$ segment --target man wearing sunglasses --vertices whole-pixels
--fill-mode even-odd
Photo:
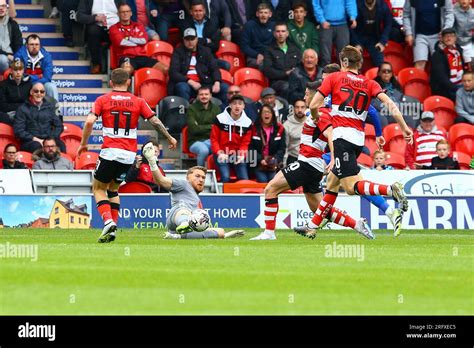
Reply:
[[[15,135],[21,142],[21,151],[33,152],[42,148],[44,139],[51,137],[55,139],[58,146],[62,153],[66,151],[65,145],[60,139],[60,135],[63,130],[63,125],[55,110],[55,105],[45,99],[46,90],[42,83],[37,82],[33,86],[28,100],[18,108],[14,120],[14,129]]]

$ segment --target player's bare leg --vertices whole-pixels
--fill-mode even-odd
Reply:
[[[111,206],[109,199],[107,195],[107,190],[109,186],[109,183],[103,183],[93,178],[93,192],[96,202],[99,213],[104,223],[104,226],[101,234],[99,237],[98,242],[103,243],[107,243],[112,241],[116,238],[114,233],[117,228],[117,226],[113,219],[112,215]]]
[[[265,226],[265,230],[256,237],[249,239],[252,240],[276,240],[275,229],[276,223],[276,219],[278,212],[279,207],[278,204],[278,195],[281,193],[290,189],[290,187],[281,170],[274,177],[266,186],[264,191],[265,197],[265,208],[264,212]]]

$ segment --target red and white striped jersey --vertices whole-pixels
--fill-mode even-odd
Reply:
[[[135,158],[137,149],[137,129],[140,116],[148,119],[152,117],[154,113],[145,100],[128,92],[122,91],[112,91],[96,99],[91,112],[98,117],[102,117],[103,133],[104,138],[100,154],[101,158],[126,164],[132,164]]]
[[[441,130],[436,129],[429,133],[418,131],[414,132],[414,139],[412,145],[408,144],[406,150],[405,155],[406,163],[411,169],[415,169],[414,163],[418,163],[422,165],[431,166],[431,159],[437,155],[436,150],[436,144],[439,140],[446,139],[446,134]]]
[[[332,107],[331,111],[333,130],[333,140],[339,139],[343,139],[358,146],[363,146],[365,140],[364,125],[367,115],[367,111],[370,105],[372,99],[382,92],[382,89],[378,83],[369,79],[363,75],[358,75],[351,72],[335,72],[326,77],[318,90],[325,97],[332,94]]]
[[[328,112],[324,112],[328,109],[319,109],[323,113],[316,124],[313,122],[309,108],[306,112],[307,118],[303,126],[300,143],[300,147],[298,160],[305,162],[312,166],[320,172],[324,172],[325,163],[322,157],[325,151],[327,144],[327,138],[323,134],[326,129],[331,126],[331,117]]]

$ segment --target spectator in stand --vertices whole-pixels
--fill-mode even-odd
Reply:
[[[139,182],[147,185],[151,188],[154,193],[167,192],[166,190],[162,190],[159,185],[154,182],[153,177],[148,161],[145,157],[141,155],[137,155],[134,162],[127,173],[125,180],[126,183],[133,182]],[[151,141],[155,150],[155,154],[158,158],[160,152],[159,145],[156,141]],[[159,170],[163,176],[166,176],[162,168],[158,165]]]
[[[7,0],[0,0],[0,74],[7,70],[9,65],[13,59],[14,53],[18,51],[22,47],[23,43],[22,35],[17,22],[10,17],[8,10]]]
[[[193,0],[190,7],[190,16],[181,22],[181,31],[183,32],[188,28],[194,28],[197,33],[199,44],[209,47],[214,54],[218,50],[220,37],[219,23],[217,17],[208,17],[206,11],[206,7],[203,0]]]
[[[266,3],[260,3],[257,8],[256,15],[257,19],[248,20],[244,26],[242,38],[242,50],[247,58],[247,66],[262,69],[263,67],[264,53],[268,46],[272,43],[273,35],[273,31],[275,27],[275,23],[271,20],[272,14],[272,10],[270,5]]]
[[[386,153],[381,149],[379,150],[374,151],[373,158],[374,164],[372,168],[373,169],[380,171],[385,170],[391,170],[395,169],[391,166],[385,164],[386,160]]]
[[[285,141],[286,145],[285,162],[285,167],[298,159],[299,151],[302,130],[307,117],[306,111],[307,107],[304,99],[296,99],[293,104],[293,114],[290,115],[287,120],[283,125],[285,130]]]
[[[443,29],[440,42],[436,45],[435,52],[432,56],[430,82],[433,95],[441,95],[455,101],[457,90],[462,87],[461,80],[462,82],[463,68],[462,49],[456,42],[456,33],[453,28]]]
[[[225,103],[225,101],[228,85],[221,82],[221,75],[218,67],[217,62],[209,48],[198,43],[197,31],[193,28],[189,28],[184,31],[183,40],[183,44],[175,49],[172,56],[169,74],[170,79],[168,84],[169,94],[179,96],[189,100],[195,97],[197,91],[200,87],[205,86],[210,87],[213,94]]]
[[[36,81],[31,89],[29,99],[19,107],[16,113],[13,126],[16,137],[21,141],[21,145],[20,149],[31,153],[41,148],[45,139],[51,137],[55,139],[62,152],[66,151],[65,145],[60,139],[60,135],[64,129],[61,121],[55,110],[55,105],[44,99],[45,93],[45,89],[42,83]]]
[[[273,15],[272,16],[275,22],[287,22],[289,19],[291,14],[292,6],[292,0],[262,0],[261,3],[266,3],[270,5],[272,10]]]
[[[435,50],[435,46],[439,38],[439,34],[443,29],[452,27],[454,23],[453,9],[452,0],[406,0],[403,11],[403,25],[405,33],[405,40],[408,45],[413,47],[414,60],[415,68],[425,70],[426,63]]]
[[[68,47],[74,47],[73,38],[73,25],[76,20],[76,13],[80,0],[63,0],[58,3],[59,10],[61,14],[61,23],[63,36],[65,40],[65,45]]]
[[[319,34],[314,24],[306,19],[308,13],[306,4],[303,2],[297,2],[292,6],[293,14],[293,19],[288,22],[289,37],[289,41],[293,43],[303,52],[308,49],[313,49],[315,52],[319,52]]]
[[[219,28],[217,34],[222,37],[223,40],[231,41],[231,33],[232,19],[228,4],[226,0],[199,0],[204,6],[204,10],[207,17],[216,21]],[[192,5],[197,0],[190,0],[189,11],[190,12]],[[188,0],[183,0],[183,5],[187,7]]]
[[[41,47],[40,37],[35,34],[31,34],[26,39],[26,46],[22,46],[15,54],[14,57],[21,59],[25,67],[25,73],[31,76],[32,84],[39,82],[43,84],[46,90],[46,94],[57,102],[59,99],[58,90],[56,86],[52,81],[53,71],[53,61],[50,53],[43,47]]]
[[[388,42],[389,36],[391,30],[393,18],[389,8],[383,0],[357,0],[357,13],[358,11],[357,21],[358,25],[355,29],[351,30],[351,38],[352,44],[362,52],[364,47],[368,50],[374,66],[380,66],[384,60],[383,52]]]
[[[61,153],[56,143],[55,139],[51,137],[48,137],[43,140],[42,147],[33,153],[32,157],[35,162],[33,165],[32,169],[62,170],[73,170],[73,164],[67,158],[61,157]]]
[[[248,179],[248,173],[246,161],[248,150],[251,140],[251,131],[252,121],[247,116],[244,111],[245,103],[244,98],[240,95],[234,95],[231,99],[228,107],[214,119],[214,123],[211,128],[211,149],[217,166],[221,176],[221,182],[225,183],[230,181],[230,168],[233,167],[239,180]]]
[[[437,156],[433,157],[431,161],[430,165],[422,165],[415,162],[415,167],[418,169],[424,169],[445,170],[451,170],[455,169],[459,170],[460,168],[459,163],[450,156],[449,157],[450,148],[449,144],[446,140],[442,139],[436,143],[436,150]]]
[[[241,94],[241,90],[239,86],[235,85],[230,85],[227,91],[227,98],[226,102],[221,104],[220,108],[222,113],[229,105],[230,101],[230,99],[235,95],[239,95]],[[246,114],[252,121],[252,123],[254,123],[258,116],[252,101],[248,102],[244,97],[245,102],[245,106],[244,110]]]
[[[158,33],[154,30],[154,26],[151,22],[151,15],[149,11],[151,0],[126,0],[132,11],[132,15],[131,19],[133,22],[137,22],[144,26],[147,34],[150,41],[153,40],[160,40]]]
[[[108,29],[119,21],[117,7],[121,1],[119,0],[81,0],[77,10],[77,22],[86,26],[87,41],[86,41],[92,62],[91,74],[100,74],[102,70],[101,62],[102,58],[102,42],[109,42]]]
[[[255,114],[259,116],[261,108],[265,103],[272,106],[275,112],[277,122],[283,123],[287,120],[289,113],[289,109],[287,101],[281,98],[277,98],[276,93],[274,89],[269,87],[262,90],[261,95],[261,99],[254,103],[253,108]]]
[[[0,162],[0,169],[28,169],[28,168],[24,163],[17,160],[17,148],[15,144],[11,143],[10,143],[5,146],[3,153],[3,158]]]
[[[8,0],[6,1],[8,12],[9,17],[14,18],[18,17],[17,16],[16,8],[15,5],[15,1],[13,0]]]
[[[151,0],[149,9],[151,16],[151,20],[159,36],[161,41],[168,41],[168,32],[169,28],[174,27],[179,27],[179,22],[185,18],[185,9],[183,5],[181,0]]]
[[[393,19],[392,24],[391,31],[388,39],[399,43],[404,43],[405,36],[403,28],[403,11],[405,0],[384,0],[389,8],[392,14]]]
[[[51,12],[49,16],[49,18],[59,18],[60,14],[58,7],[57,2],[56,0],[50,0]]]
[[[289,84],[288,80],[290,75],[296,68],[296,67],[301,60],[302,53],[297,46],[287,40],[289,35],[288,28],[286,23],[280,23],[275,26],[274,32],[275,42],[264,52],[263,72],[270,81],[270,85],[276,92],[276,94],[288,100],[288,92]]]
[[[311,49],[307,49],[303,52],[302,61],[291,74],[289,78],[288,99],[289,103],[293,104],[296,100],[304,98],[306,87],[306,83],[315,81],[321,78],[322,73],[322,69],[318,69],[318,56],[315,50]]]
[[[458,3],[454,5],[454,28],[456,31],[458,42],[461,47],[463,51],[463,56],[465,64],[470,65],[469,69],[473,71],[474,67],[473,63],[474,59],[474,45],[473,41],[474,25],[474,9],[469,0],[458,0]]]
[[[12,125],[17,110],[22,104],[28,100],[32,84],[30,76],[24,74],[24,66],[21,60],[17,59],[10,64],[11,71],[7,79],[0,84],[0,123],[6,123]]]
[[[319,32],[320,42],[320,62],[321,66],[325,66],[331,62],[332,46],[335,41],[338,56],[341,49],[350,43],[350,35],[348,23],[349,18],[351,29],[355,29],[357,25],[356,16],[357,18],[357,9],[356,0],[313,0],[313,5],[316,19],[321,24]]]
[[[457,117],[454,123],[469,123],[474,126],[474,72],[464,72],[462,80],[463,88],[459,88],[456,94],[456,107]]]
[[[435,125],[433,112],[429,111],[424,111],[421,116],[420,124],[414,133],[413,144],[406,144],[405,158],[407,169],[415,169],[415,163],[422,165],[428,165],[431,163],[431,159],[436,156],[436,144],[439,140],[446,139],[446,135],[444,131],[439,130]]]
[[[379,67],[375,81],[380,84],[380,85],[386,92],[389,97],[397,103],[401,98],[403,93],[402,88],[398,81],[394,75],[392,66],[390,62],[384,61]]]
[[[253,4],[253,0],[227,0],[228,5],[231,16],[231,33],[232,41],[240,46],[242,42],[242,38],[244,26],[248,21],[254,17],[255,13]]]
[[[254,152],[257,165],[255,172],[256,178],[258,182],[267,183],[274,177],[276,173],[283,165],[283,161],[286,149],[285,136],[285,130],[282,124],[277,121],[272,106],[264,104],[261,109],[259,116],[252,129],[252,139],[249,150]]]
[[[148,56],[145,47],[148,41],[148,36],[145,27],[139,23],[131,21],[132,13],[131,7],[128,4],[124,3],[118,6],[119,17],[120,21],[111,27],[109,32],[111,44],[119,62],[121,68],[125,69],[131,77],[135,70],[146,67],[154,68],[162,71],[166,73],[169,67],[153,58]]]
[[[205,167],[207,158],[211,152],[211,142],[210,140],[211,128],[217,115],[221,113],[220,107],[212,103],[211,99],[212,95],[209,87],[201,87],[198,91],[197,99],[188,109],[187,115],[188,137],[189,150],[197,156],[197,165],[200,166]]]

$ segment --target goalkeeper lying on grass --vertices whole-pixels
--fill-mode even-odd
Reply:
[[[225,232],[223,228],[210,228],[202,232],[198,232],[193,229],[193,225],[192,212],[198,209],[202,209],[202,205],[198,195],[203,191],[206,177],[207,169],[199,166],[195,166],[189,169],[187,173],[186,180],[175,179],[171,179],[162,175],[158,167],[153,143],[149,142],[143,146],[142,153],[148,161],[150,166],[155,183],[167,190],[171,193],[171,209],[167,217],[166,226],[168,230],[163,238],[168,239],[191,239],[230,238],[239,237],[244,235],[244,230],[233,230],[229,232]]]

